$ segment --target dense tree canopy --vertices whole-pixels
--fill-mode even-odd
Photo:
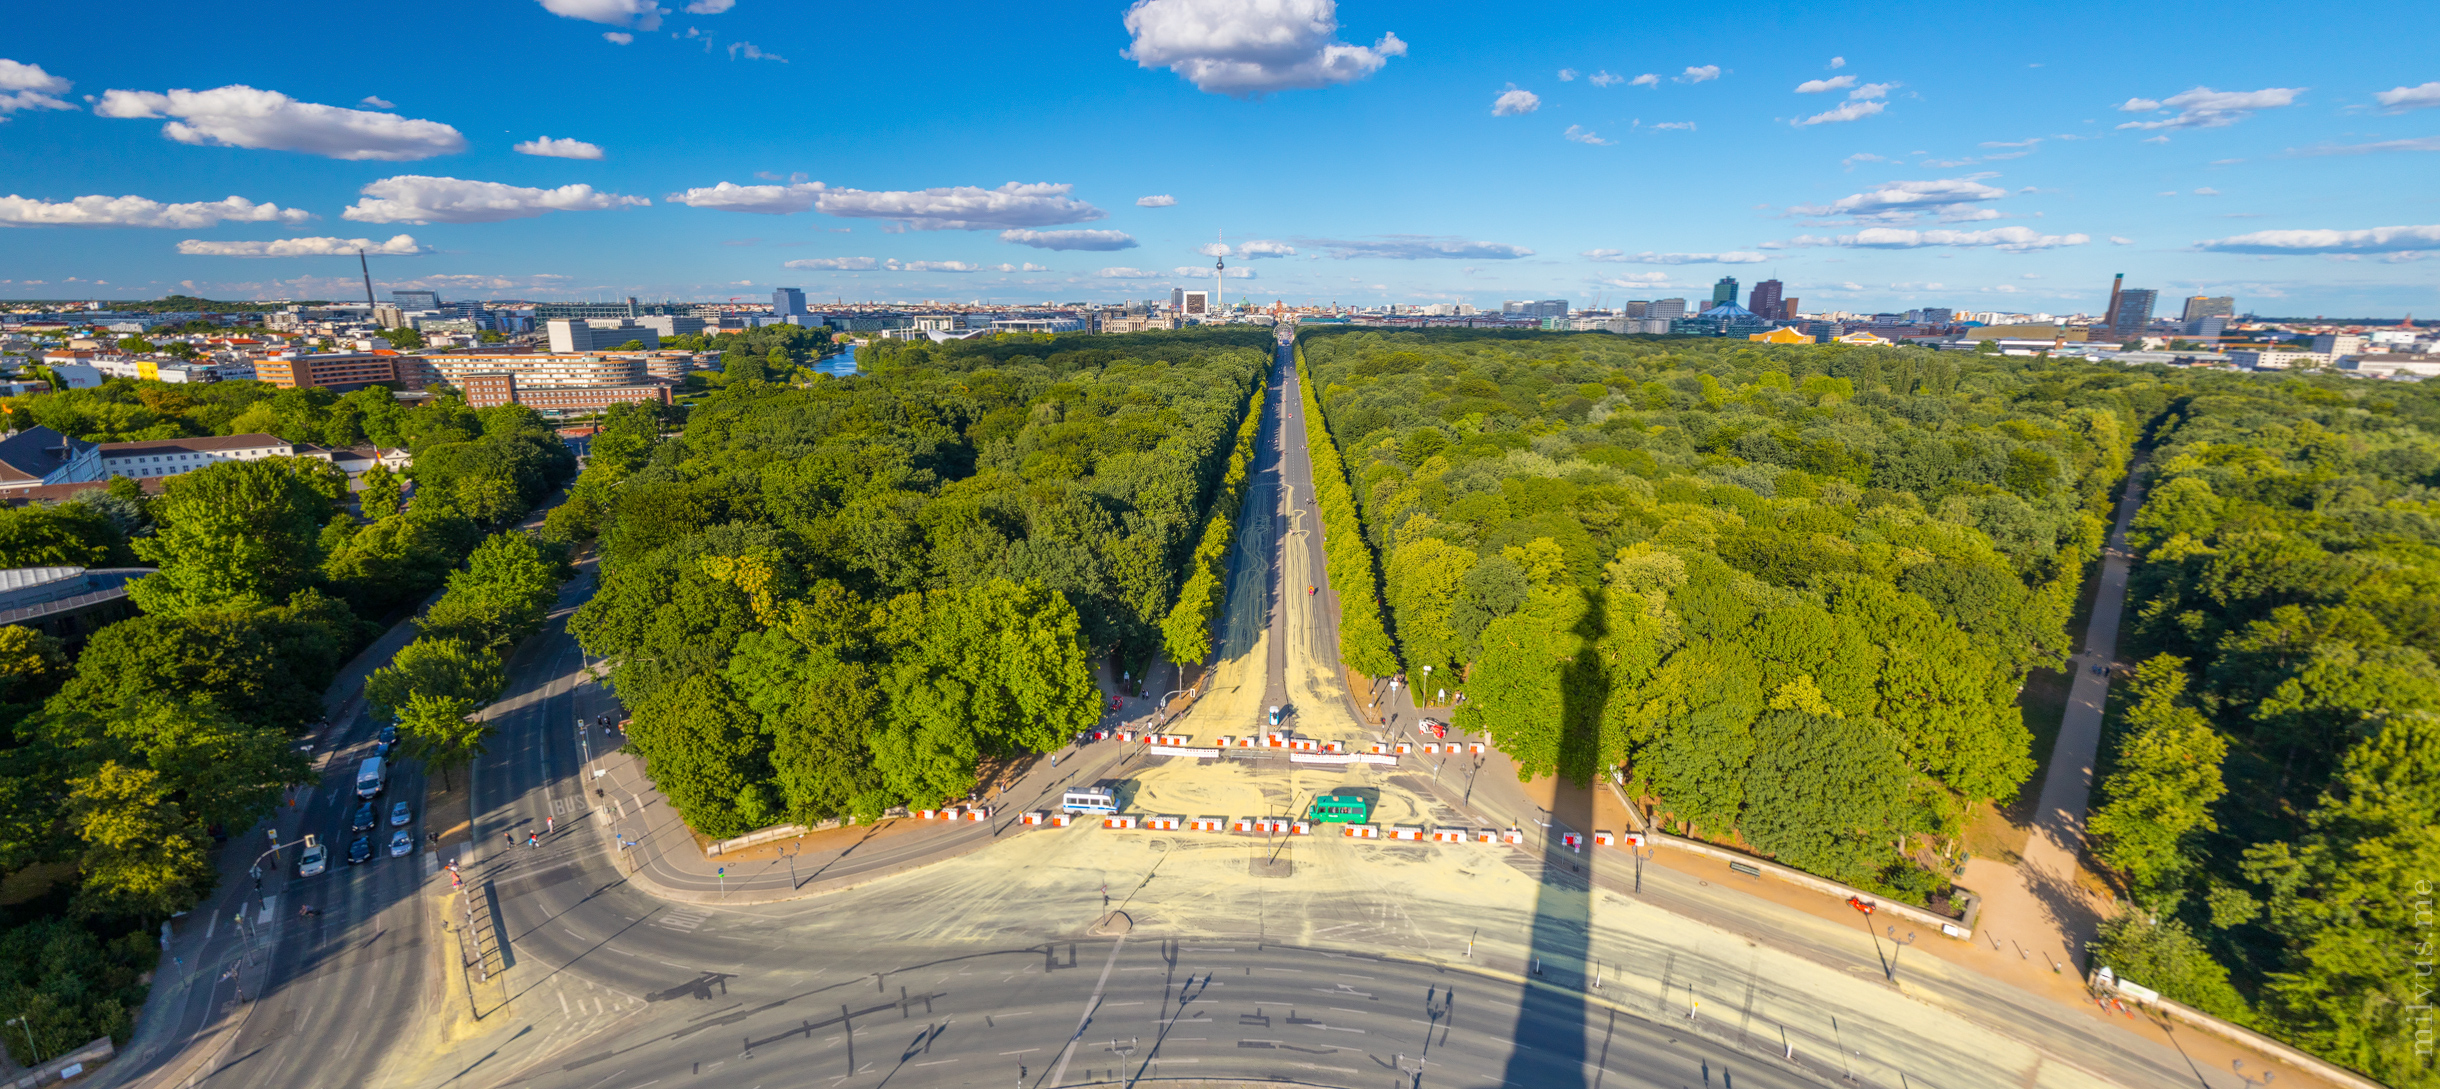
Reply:
[[[2128,649],[2142,658],[2136,701],[2113,698],[2097,831],[2106,831],[2102,854],[2161,933],[2131,933],[2101,954],[2127,977],[2213,1007],[2394,1086],[2440,1086],[2426,1055],[2414,1054],[2417,947],[2430,939],[2407,905],[2427,900],[2440,857],[2440,519],[2440,389],[2351,379],[2197,374],[2185,377],[2153,434],[2153,483],[2129,535],[2141,558],[2130,584]],[[2183,693],[2164,716],[2152,693]],[[2173,943],[2179,956],[2142,958]]]
[[[724,835],[784,819],[827,819],[964,794],[981,759],[1047,750],[1097,717],[1093,666],[1105,654],[1137,674],[1166,644],[1161,623],[1175,611],[1269,354],[1263,330],[1227,329],[1121,337],[1009,336],[964,342],[895,344],[869,353],[865,376],[728,387],[695,407],[680,436],[666,436],[667,419],[641,409],[613,415],[573,496],[589,505],[549,529],[561,539],[598,531],[605,581],[572,625],[588,650],[616,660],[615,684],[636,718],[631,734],[659,784],[698,831]]]
[[[1304,369],[1338,456],[1315,452],[1316,474],[1343,472],[1369,553],[1331,557],[1334,588],[1368,590],[1375,562],[1397,654],[1410,677],[1466,693],[1460,724],[1486,730],[1525,774],[1587,779],[1619,767],[1663,816],[1827,875],[1918,897],[1933,879],[1907,861],[1925,833],[1950,843],[1970,802],[2011,796],[2034,768],[2015,694],[2029,667],[2059,662],[2068,644],[2064,627],[2140,426],[2167,403],[2154,380],[2109,369],[1902,349],[1784,348],[1711,341],[1326,330],[1301,335]]]

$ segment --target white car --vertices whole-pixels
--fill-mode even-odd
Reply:
[[[390,857],[398,857],[406,855],[412,851],[414,841],[411,833],[407,830],[402,828],[394,832],[389,842],[388,853]]]
[[[322,873],[327,869],[328,849],[309,834],[304,841],[304,847],[298,862],[297,876],[302,877],[314,876]]]
[[[411,823],[412,817],[411,810],[408,802],[402,800],[394,803],[389,813],[388,822],[391,827],[402,827]]]

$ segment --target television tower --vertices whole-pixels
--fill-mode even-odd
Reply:
[[[1219,244],[1215,256],[1215,286],[1213,310],[1216,314],[1221,308],[1224,300],[1225,286],[1224,278],[1225,272],[1225,261],[1224,256],[1227,251],[1225,244],[1225,232],[1218,233]]]

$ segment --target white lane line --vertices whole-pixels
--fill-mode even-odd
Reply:
[[[563,1015],[572,1016],[572,1011],[567,1000],[565,993],[562,991],[558,993],[558,997],[563,1009]]]
[[[1053,1086],[1063,1083],[1065,1070],[1074,1050],[1077,1042],[1099,1004],[1110,976],[1126,939],[1126,934],[1121,934],[1114,942],[1112,951],[1074,1032],[1064,1048],[1048,1083]]]
[[[1003,1056],[1025,1054],[1041,1050],[1038,1048],[1029,1048],[1015,1051],[1009,1051],[998,1053]]]
[[[953,1058],[928,1062],[913,1063],[908,1065],[916,1067],[921,1067],[935,1065],[942,1065],[961,1061]]]

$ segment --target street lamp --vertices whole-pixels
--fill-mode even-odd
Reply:
[[[29,1048],[34,1057],[35,1063],[39,1065],[43,1061],[40,1055],[38,1047],[35,1043],[30,1030],[30,1022],[27,1016],[21,1016],[17,1018],[10,1019],[9,1023],[18,1025],[24,1030],[29,1043]]]

